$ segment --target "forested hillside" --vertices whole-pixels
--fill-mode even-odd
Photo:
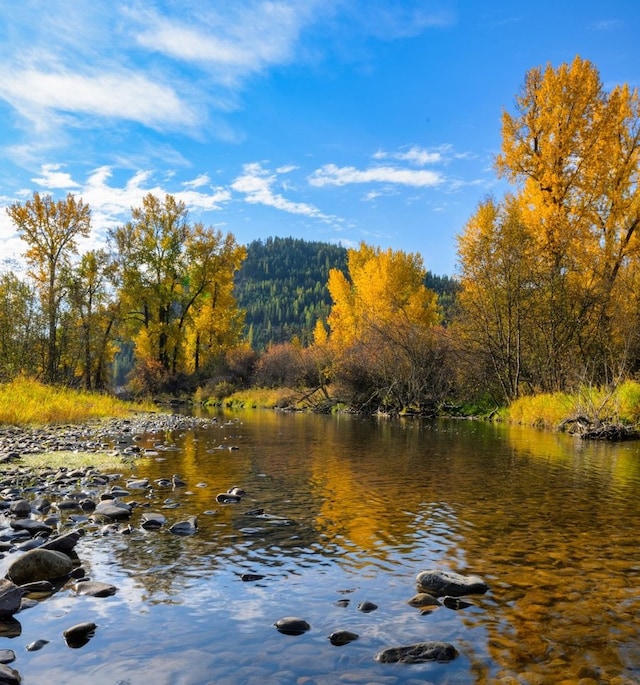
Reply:
[[[329,312],[331,302],[327,287],[328,275],[331,268],[345,269],[347,252],[344,247],[328,243],[276,237],[250,243],[247,247],[247,256],[236,275],[235,284],[235,296],[240,308],[246,310],[246,334],[249,342],[256,350],[263,350],[270,342],[286,342],[296,336],[304,343],[309,343],[317,318],[326,319]]]
[[[329,243],[290,238],[271,237],[263,241],[255,241],[247,245],[247,256],[235,278],[235,295],[240,308],[246,310],[246,337],[255,350],[264,350],[268,344],[289,341],[295,336],[305,345],[311,341],[316,321],[320,318],[326,320],[332,304],[327,285],[330,268],[335,268],[346,271],[347,249],[341,246]],[[446,276],[436,276],[428,272],[424,284],[436,292],[447,320],[453,303],[457,286],[455,280]]]

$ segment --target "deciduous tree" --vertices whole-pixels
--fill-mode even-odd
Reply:
[[[28,244],[25,256],[30,268],[30,274],[36,281],[41,297],[43,311],[48,323],[47,355],[45,365],[45,376],[47,381],[52,382],[56,380],[59,355],[57,340],[57,329],[63,292],[61,278],[62,269],[69,264],[73,255],[77,254],[77,238],[88,236],[90,231],[90,208],[70,194],[63,200],[54,201],[50,195],[41,196],[35,191],[32,198],[24,203],[14,203],[7,208],[7,213],[17,228],[19,236]]]

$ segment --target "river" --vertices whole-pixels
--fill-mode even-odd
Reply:
[[[587,443],[571,437],[524,428],[467,421],[396,420],[259,411],[220,414],[213,427],[145,438],[137,444],[157,452],[137,459],[122,477],[149,478],[152,488],[133,491],[127,499],[139,502],[128,529],[108,535],[98,529],[83,538],[76,548],[90,578],[114,584],[119,589],[112,598],[79,598],[64,590],[17,616],[23,630],[6,645],[21,653],[36,638],[51,642],[17,663],[25,684],[98,685],[192,685],[479,684],[640,683],[640,443]],[[485,595],[469,597],[470,606],[456,611],[442,606],[424,613],[406,603],[416,593],[415,574],[433,568],[481,576],[491,587]],[[373,658],[382,648],[434,640],[452,643],[460,655],[449,663],[383,664]],[[81,649],[68,649],[59,636],[67,626],[90,619],[98,625],[95,636]],[[311,630],[296,636],[279,633],[273,623],[286,615],[307,620]],[[198,516],[198,533],[184,537],[169,533],[169,525],[190,515]],[[145,531],[137,524],[143,511],[161,512],[168,521],[160,531]],[[247,491],[240,504],[218,504],[215,496],[235,485]],[[335,630],[350,630],[360,638],[336,647],[327,638]],[[187,483],[186,487],[159,487],[154,481],[176,473]],[[358,609],[364,601],[378,605],[373,612]]]

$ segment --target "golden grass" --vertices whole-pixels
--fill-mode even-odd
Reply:
[[[152,406],[124,402],[112,396],[45,385],[31,379],[21,377],[0,385],[0,425],[33,426],[71,424],[113,417],[125,417],[130,415],[132,411],[153,410]]]
[[[111,452],[106,453],[59,451],[34,454],[24,454],[19,461],[0,464],[0,473],[11,470],[17,467],[31,470],[64,468],[71,469],[82,469],[93,467],[101,472],[110,471],[122,471],[128,465],[121,455]]]
[[[211,399],[208,404],[219,405],[227,407],[250,408],[280,408],[296,406],[297,398],[295,391],[289,388],[252,388],[244,391],[238,391],[221,400]]]
[[[506,413],[507,420],[520,424],[555,429],[565,420],[583,416],[593,422],[597,421],[635,425],[640,422],[640,383],[628,380],[613,389],[590,386],[583,387],[573,394],[561,393],[548,393],[519,398],[510,405]]]

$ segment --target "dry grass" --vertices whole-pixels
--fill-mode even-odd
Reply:
[[[0,384],[0,425],[33,426],[71,424],[112,417],[125,417],[130,415],[132,411],[153,410],[153,406],[144,406],[124,402],[108,395],[74,390],[44,385],[34,380],[20,377],[6,384]]]

